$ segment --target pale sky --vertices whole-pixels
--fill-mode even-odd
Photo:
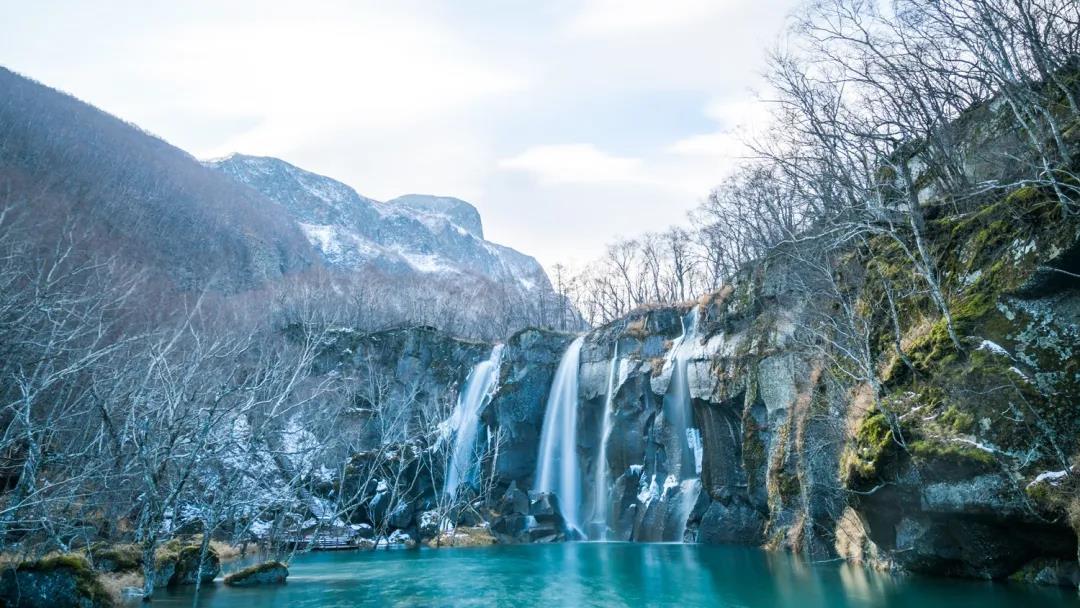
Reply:
[[[681,222],[742,154],[739,132],[763,113],[756,99],[766,52],[777,39],[795,0],[620,0],[289,1],[223,0],[203,2],[0,0],[0,65],[67,92],[138,125],[203,159],[235,152],[276,157],[345,182],[364,195],[382,200],[411,192],[458,196],[480,209],[487,238],[531,254],[548,266],[558,262],[581,263],[600,254],[606,241]]]

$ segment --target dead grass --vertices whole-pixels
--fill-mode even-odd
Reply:
[[[486,546],[496,544],[497,541],[488,528],[483,526],[475,527],[459,527],[453,531],[440,533],[436,538],[432,539],[427,543],[429,547],[465,547]]]
[[[124,598],[122,592],[124,588],[131,587],[142,588],[144,580],[142,574],[135,572],[127,572],[123,573],[102,573],[98,574],[97,578],[104,588],[115,605],[119,606],[123,604]]]
[[[211,540],[210,545],[218,555],[221,562],[225,562],[234,560],[240,557],[241,553],[240,547],[226,543],[222,541]]]

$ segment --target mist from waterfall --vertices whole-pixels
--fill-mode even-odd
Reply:
[[[535,476],[535,491],[553,493],[557,496],[562,513],[568,527],[581,533],[580,511],[581,507],[582,481],[577,446],[577,426],[580,353],[584,340],[582,335],[571,342],[561,359],[548,396],[540,443],[540,448]]]
[[[445,477],[443,493],[453,497],[461,483],[471,482],[475,476],[479,459],[476,444],[480,413],[485,405],[490,401],[498,384],[499,372],[504,345],[498,343],[493,349],[488,359],[477,364],[471,371],[462,390],[459,395],[451,417],[442,425],[442,440],[453,437],[453,444]]]
[[[594,503],[592,521],[594,529],[589,531],[591,540],[606,540],[609,528],[610,512],[610,498],[609,477],[607,457],[607,445],[612,430],[614,397],[617,384],[617,375],[619,371],[618,343],[616,340],[610,364],[600,438],[598,446],[595,466]]]

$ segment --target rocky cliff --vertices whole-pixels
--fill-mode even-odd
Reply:
[[[807,332],[814,319],[842,319],[843,313],[803,262],[782,253],[748,270],[730,287],[696,304],[640,311],[587,334],[580,371],[579,450],[586,470],[606,461],[613,489],[610,525],[617,539],[672,540],[673,510],[687,518],[686,541],[751,544],[805,553],[811,559],[847,558],[899,570],[983,578],[1013,577],[1074,584],[1078,579],[1076,532],[1077,487],[1074,463],[1080,431],[1076,405],[1080,392],[1078,315],[1080,311],[1080,233],[1045,193],[1026,187],[963,215],[932,209],[928,231],[963,348],[951,344],[941,315],[921,296],[911,296],[890,315],[881,277],[915,289],[918,281],[884,239],[853,250],[830,270],[859,316],[880,386],[852,378],[841,338]],[[672,379],[671,348],[679,343],[686,313],[697,318],[686,357],[692,432],[700,434],[699,485],[687,484],[685,445],[669,407]],[[612,428],[604,459],[598,459],[599,430],[610,384]]]
[[[845,558],[896,570],[985,578],[1012,578],[1074,584],[1078,578],[1075,524],[1077,486],[1073,460],[1080,447],[1078,328],[1080,309],[1080,239],[1076,221],[1058,218],[1056,207],[1038,191],[1021,189],[970,214],[934,212],[928,228],[963,349],[954,348],[940,315],[926,300],[911,296],[889,313],[881,277],[890,275],[893,285],[918,284],[886,241],[872,241],[837,262],[830,275],[841,276],[849,304],[860,309],[880,386],[853,380],[840,341],[806,331],[816,320],[843,316],[804,263],[782,253],[745,271],[731,286],[696,303],[640,310],[586,334],[581,353],[577,441],[586,514],[597,504],[597,487],[610,487],[608,513],[593,517],[610,528],[608,538],[641,541],[677,540],[758,545],[797,552],[817,560]],[[482,414],[482,434],[501,433],[505,442],[492,465],[501,487],[532,488],[547,393],[570,335],[526,329],[509,339],[501,364],[499,388]],[[487,345],[453,346],[451,354],[429,345],[438,333],[411,330],[397,335],[382,365],[453,387],[490,350]],[[680,420],[674,395],[684,381],[689,419]],[[605,415],[609,417],[608,441],[601,441]]]

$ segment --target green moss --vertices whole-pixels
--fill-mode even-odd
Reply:
[[[789,473],[785,471],[778,471],[775,476],[776,488],[783,502],[789,502],[801,493],[801,484],[797,475],[793,473]]]
[[[886,417],[882,412],[874,410],[860,423],[852,445],[847,451],[843,460],[843,473],[849,484],[856,487],[874,482],[881,477],[887,464],[892,458],[895,444],[893,432]]]
[[[1047,507],[1053,505],[1056,498],[1051,485],[1046,483],[1036,483],[1028,485],[1025,489],[1026,493],[1033,502],[1042,507]]]
[[[89,551],[90,556],[96,567],[112,572],[124,572],[138,570],[141,566],[142,556],[140,546],[132,544],[112,544],[98,543],[91,547]]]
[[[956,479],[993,471],[996,467],[997,463],[993,455],[976,447],[956,442],[948,442],[926,439],[909,442],[908,450],[916,464],[928,468],[934,477]]]
[[[85,573],[94,574],[89,563],[83,556],[75,554],[60,554],[58,555],[49,556],[33,562],[25,562],[19,565],[19,569],[26,570],[31,570],[39,572],[45,572],[63,568],[69,569],[79,573]]]
[[[958,434],[970,434],[975,428],[975,419],[972,414],[963,411],[955,405],[951,405],[939,416],[939,421],[947,428]]]
[[[1037,188],[1033,186],[1024,186],[1015,190],[1007,195],[1004,201],[1006,205],[1017,207],[1027,207],[1036,202],[1044,197],[1043,193]]]
[[[908,357],[919,371],[931,375],[940,371],[942,367],[946,366],[958,360],[960,355],[950,337],[948,331],[948,326],[945,319],[941,318],[933,324],[929,332],[920,338],[912,342],[907,353]]]
[[[60,554],[46,557],[36,561],[22,563],[17,566],[16,570],[46,573],[58,570],[68,570],[74,581],[77,597],[89,599],[96,606],[112,606],[112,601],[104,587],[98,579],[90,564],[84,556],[76,554]]]
[[[273,570],[284,569],[287,571],[287,565],[279,561],[274,560],[260,563],[243,569],[234,573],[230,574],[224,578],[225,585],[234,585],[241,582],[250,577],[261,573],[275,571]]]

